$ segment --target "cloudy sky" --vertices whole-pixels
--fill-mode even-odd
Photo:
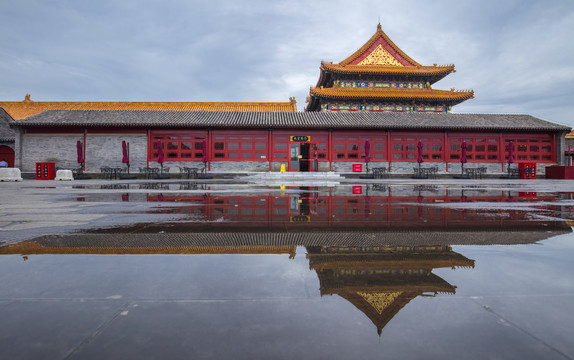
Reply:
[[[310,86],[316,85],[321,60],[340,62],[359,48],[374,34],[379,20],[386,34],[407,54],[423,65],[455,64],[457,71],[434,85],[436,89],[474,89],[475,98],[455,107],[453,112],[470,113],[526,113],[561,124],[574,126],[574,3],[570,0],[329,0],[325,1],[293,0],[283,1],[261,0],[246,1],[234,0],[0,0],[0,100],[23,100],[27,92],[37,101],[286,101],[291,97],[296,97],[299,110],[303,110]]]

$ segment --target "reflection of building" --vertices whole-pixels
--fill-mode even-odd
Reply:
[[[435,268],[474,267],[474,261],[452,251],[450,245],[443,246],[383,246],[361,247],[319,246],[307,248],[310,268],[316,271],[320,281],[321,295],[339,295],[354,305],[372,321],[380,335],[383,328],[404,306],[417,296],[435,295],[440,292],[454,294],[456,288],[431,272]]]
[[[258,171],[279,171],[283,165],[289,171],[324,171],[351,172],[353,163],[364,162],[367,155],[374,166],[392,168],[393,172],[410,172],[417,158],[417,141],[423,143],[423,159],[445,173],[460,173],[461,143],[466,141],[468,161],[488,168],[489,173],[505,172],[506,148],[512,141],[516,146],[514,156],[519,163],[560,164],[564,163],[564,136],[571,128],[526,115],[488,114],[449,114],[450,107],[474,96],[473,91],[433,90],[432,84],[454,71],[454,66],[422,66],[408,56],[389,39],[378,25],[376,33],[363,47],[339,64],[322,63],[319,83],[311,90],[310,102],[306,112],[297,112],[294,98],[283,103],[101,102],[35,102],[27,95],[24,101],[0,101],[0,121],[12,124],[11,144],[4,149],[15,154],[15,165],[25,171],[34,171],[36,162],[55,162],[57,167],[68,168],[77,167],[76,144],[80,140],[84,149],[85,171],[98,173],[102,166],[122,165],[121,141],[130,142],[133,169],[150,165],[157,166],[158,144],[164,150],[165,166],[203,167],[202,142],[206,143],[207,170],[216,173]],[[365,152],[367,140],[370,148],[369,156]],[[538,172],[543,173],[546,167],[538,166]]]
[[[546,220],[532,221],[530,210],[484,209],[477,207],[460,208],[447,206],[452,204],[480,202],[511,203],[551,201],[559,200],[559,196],[522,193],[511,195],[503,191],[491,191],[487,193],[476,191],[441,193],[421,190],[424,196],[411,191],[397,195],[392,191],[371,191],[368,196],[364,186],[363,195],[353,195],[351,191],[332,193],[316,188],[291,189],[296,191],[279,194],[274,193],[248,196],[220,194],[193,195],[170,192],[160,195],[147,195],[147,201],[162,203],[151,211],[178,214],[182,217],[181,222],[167,226],[175,231],[183,231],[195,223],[200,228],[210,227],[205,222],[217,222],[217,231],[234,232],[246,229],[261,231],[306,233],[335,232],[353,234],[353,242],[345,245],[364,244],[369,239],[355,232],[383,232],[379,240],[386,242],[396,239],[396,243],[413,245],[422,244],[509,243],[528,243],[549,237],[548,230],[555,229],[557,233],[571,230],[561,221]],[[155,225],[150,223],[149,228],[159,231],[165,230],[167,224]],[[425,236],[416,237],[412,231],[432,230]],[[549,205],[549,209],[559,210],[559,206]],[[319,240],[324,235],[316,235]],[[177,203],[170,207],[169,202]]]
[[[63,254],[67,255],[90,254],[98,255],[199,254],[270,254],[295,256],[297,246],[305,246],[310,268],[316,271],[320,282],[320,295],[339,295],[354,305],[374,323],[379,334],[384,326],[407,304],[416,297],[443,293],[454,294],[456,288],[431,272],[435,268],[474,267],[474,261],[452,251],[450,245],[408,245],[409,241],[421,241],[429,232],[412,232],[404,245],[385,245],[386,242],[397,242],[396,233],[256,233],[252,232],[234,233],[128,233],[80,234],[56,236],[46,236],[0,247],[0,255],[19,254],[26,256],[38,254]],[[359,242],[372,245],[360,246],[348,246]],[[435,238],[445,234],[437,233]]]

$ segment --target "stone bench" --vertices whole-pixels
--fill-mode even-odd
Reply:
[[[20,169],[16,168],[0,168],[0,181],[4,182],[5,181],[23,181],[22,176],[21,178],[21,173]]]
[[[70,181],[74,180],[73,174],[72,170],[57,170],[55,180],[62,181]]]

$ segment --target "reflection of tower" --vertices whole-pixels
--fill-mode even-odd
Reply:
[[[316,271],[319,278],[321,295],[339,295],[361,310],[375,325],[379,336],[386,324],[407,304],[417,296],[435,295],[439,293],[447,293],[454,294],[456,287],[431,272],[435,268],[474,267],[474,261],[452,251],[449,245],[443,246],[394,246],[348,247],[325,246],[307,247],[310,268]]]

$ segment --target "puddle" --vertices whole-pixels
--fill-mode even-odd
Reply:
[[[574,350],[568,335],[574,328],[574,264],[574,234],[570,225],[574,203],[572,193],[544,188],[523,190],[510,186],[411,184],[351,184],[334,187],[260,187],[189,183],[131,183],[67,188],[49,199],[54,204],[64,204],[69,222],[73,215],[105,215],[71,231],[38,226],[21,241],[9,239],[0,244],[0,312],[0,338],[10,339],[7,349],[28,356],[32,341],[49,356],[74,352],[81,357],[109,358],[121,353],[128,357],[160,357],[166,349],[179,356],[195,357],[314,358],[390,357],[421,358],[484,357],[573,358]],[[74,350],[68,343],[84,345]]]

